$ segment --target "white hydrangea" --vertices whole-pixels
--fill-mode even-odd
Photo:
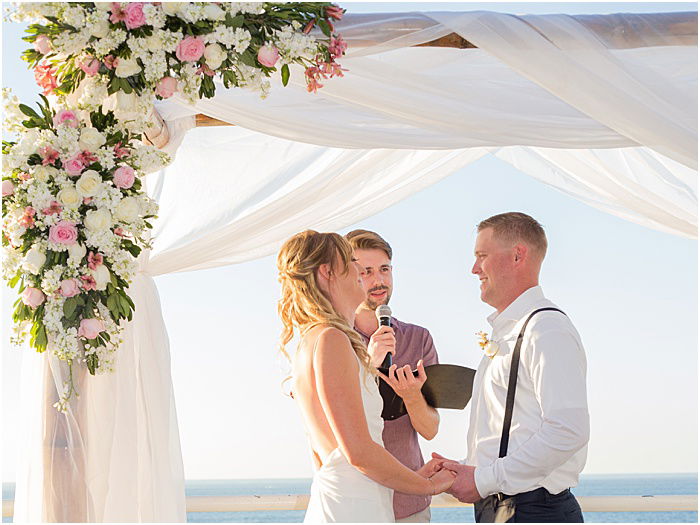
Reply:
[[[85,12],[83,8],[79,6],[70,6],[66,7],[61,15],[62,20],[67,24],[79,30],[85,25],[86,21]]]
[[[125,250],[117,250],[109,260],[111,266],[111,270],[117,275],[128,282],[132,281],[138,269],[138,264],[131,254]]]
[[[253,2],[233,2],[229,3],[223,3],[222,5],[226,10],[226,7],[233,16],[239,14],[260,14],[264,13],[263,3]]]
[[[281,64],[290,63],[296,59],[302,57],[311,59],[317,54],[317,40],[313,37],[294,30],[287,26],[285,29],[275,31],[275,45],[280,53],[280,60]]]
[[[17,2],[15,5],[15,10],[10,13],[10,20],[14,22],[21,22],[42,23],[44,24],[48,22],[47,17],[57,17],[61,8],[61,2]]]
[[[106,77],[95,75],[95,76],[85,78],[80,84],[78,90],[77,104],[79,108],[83,110],[94,111],[100,108],[104,100],[108,95],[108,81]]]
[[[152,146],[138,144],[133,152],[135,163],[141,170],[147,174],[160,170],[171,162],[171,160],[168,154]]]
[[[95,154],[98,160],[98,163],[104,168],[108,170],[113,168],[116,165],[114,157],[114,152],[112,149],[100,148]]]
[[[179,10],[179,17],[186,21],[191,23],[195,23],[205,18],[203,12],[204,6],[193,3],[188,2],[182,4]]]
[[[92,45],[98,57],[103,57],[127,40],[128,35],[126,31],[122,29],[115,29],[110,31],[108,35],[95,41]]]
[[[239,54],[244,52],[249,46],[252,38],[250,33],[246,30],[242,28],[232,28],[228,27],[223,24],[218,24],[214,30],[214,31],[204,36],[205,43],[219,43],[230,49],[232,49]]]
[[[27,198],[31,206],[38,212],[43,209],[49,207],[54,198],[54,193],[47,183],[39,181],[35,177],[26,182],[28,182],[26,189],[27,193]]]
[[[55,136],[51,142],[54,149],[58,150],[61,154],[61,158],[69,158],[81,152],[78,142],[80,138],[80,129],[67,126],[59,126]]]
[[[99,208],[108,208],[112,213],[122,198],[121,190],[113,186],[106,186],[102,192],[93,199],[93,203]]]
[[[199,99],[199,90],[202,80],[200,76],[196,74],[197,66],[196,64],[189,62],[184,64],[180,71],[180,87],[183,97],[191,104],[195,104]]]
[[[143,11],[147,24],[152,26],[156,29],[160,29],[165,25],[166,21],[166,16],[161,7],[148,4],[143,5]]]
[[[90,248],[94,248],[106,255],[110,256],[115,253],[118,249],[120,238],[117,236],[109,229],[101,231],[92,231],[85,228],[84,231],[86,237],[85,244]]]
[[[60,265],[57,265],[44,272],[43,278],[41,282],[41,289],[47,296],[52,294],[57,291],[63,278],[65,267]]]
[[[145,77],[148,82],[156,82],[165,76],[167,69],[166,52],[159,50],[150,55],[149,59],[143,61],[145,65],[144,72]]]
[[[3,128],[5,132],[14,133],[21,131],[25,129],[21,122],[26,118],[19,108],[20,101],[12,92],[10,88],[2,88],[3,104]]]
[[[262,98],[266,98],[270,90],[270,83],[267,77],[265,77],[259,69],[240,63],[236,65],[239,75],[239,86],[250,90],[259,93]]]
[[[87,45],[90,37],[89,33],[84,31],[78,32],[63,31],[56,36],[52,41],[52,44],[55,50],[65,55],[75,55],[80,53]]]
[[[14,277],[21,264],[23,259],[22,252],[9,246],[5,246],[2,250],[1,268],[3,279],[8,280]]]

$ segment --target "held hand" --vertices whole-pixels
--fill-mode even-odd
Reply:
[[[481,499],[481,497],[476,488],[474,472],[475,466],[465,465],[450,461],[445,461],[442,465],[444,469],[452,471],[456,476],[454,483],[448,492],[460,501],[466,503],[473,503]]]
[[[434,491],[432,495],[436,495],[443,492],[448,491],[452,487],[454,482],[455,482],[456,476],[452,471],[446,469],[438,472],[429,478],[433,484]]]
[[[441,460],[432,459],[426,463],[415,472],[423,477],[429,478],[440,470],[441,470]]]
[[[380,366],[384,359],[387,353],[395,354],[395,349],[396,341],[393,328],[386,326],[380,326],[371,337],[368,346],[368,352],[370,355],[371,363],[375,368]]]
[[[400,368],[395,365],[390,366],[388,377],[380,372],[379,374],[406,403],[408,403],[422,397],[421,389],[427,378],[423,364],[423,360],[419,360],[417,365],[418,377],[415,377],[409,364]]]

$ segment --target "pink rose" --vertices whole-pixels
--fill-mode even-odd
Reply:
[[[133,169],[129,166],[121,166],[114,171],[113,178],[113,182],[115,186],[119,188],[126,189],[130,188],[133,184],[135,179],[135,173]]]
[[[276,47],[268,45],[265,45],[261,47],[260,46],[257,57],[259,63],[264,66],[273,68],[279,58],[279,53]]]
[[[72,245],[76,243],[78,235],[77,229],[74,223],[67,221],[60,221],[51,227],[49,233],[49,241],[54,243],[66,245]]]
[[[117,65],[114,63],[118,61],[118,59],[112,55],[108,55],[104,57],[103,62],[106,68],[111,70],[112,69]]]
[[[205,46],[203,39],[199,37],[187,36],[178,45],[176,51],[176,56],[179,60],[191,62],[199,60],[202,56],[204,54]]]
[[[63,163],[63,169],[71,176],[77,176],[81,174],[85,166],[84,165],[80,154],[78,154]]]
[[[134,29],[140,27],[146,23],[145,16],[143,12],[143,3],[139,2],[134,2],[128,4],[125,10],[125,16],[124,21],[127,29]]]
[[[2,183],[2,197],[6,197],[12,195],[14,192],[14,184],[9,180],[3,180]]]
[[[21,299],[23,303],[33,309],[37,307],[43,303],[45,299],[45,296],[42,291],[36,288],[30,287],[26,287],[21,295]]]
[[[93,318],[88,319],[82,319],[78,331],[78,335],[87,339],[95,339],[99,334],[105,330],[104,324],[102,320]]]
[[[81,293],[80,288],[80,282],[74,278],[63,280],[60,285],[60,294],[64,297],[73,297]]]
[[[172,96],[178,89],[178,82],[174,77],[166,76],[161,79],[158,83],[155,90],[156,95],[166,99]]]
[[[73,111],[67,110],[61,110],[56,113],[53,119],[53,123],[56,128],[60,125],[66,125],[72,128],[77,128],[79,124],[78,118]]]
[[[84,71],[88,76],[94,76],[98,71],[101,64],[99,60],[93,57],[88,57],[79,64],[80,69]]]
[[[33,44],[35,51],[43,55],[45,55],[51,51],[51,41],[47,36],[42,34],[38,36],[35,40]]]

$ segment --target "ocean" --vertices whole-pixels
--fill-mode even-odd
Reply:
[[[617,475],[582,475],[579,486],[572,490],[577,496],[654,495],[690,495],[698,493],[698,474],[633,474]],[[186,496],[201,496],[299,494],[309,494],[311,479],[264,479],[260,480],[186,480]],[[303,521],[304,511],[260,511],[256,512],[220,512],[188,513],[186,521],[194,523],[254,522],[259,523],[297,523]],[[585,522],[610,523],[698,523],[698,512],[584,512]],[[432,522],[443,523],[474,523],[474,516],[472,508],[432,508]],[[3,482],[3,499],[11,499],[14,495],[14,484]],[[11,522],[11,518],[3,518],[3,522]]]

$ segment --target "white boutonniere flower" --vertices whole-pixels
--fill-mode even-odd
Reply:
[[[488,334],[482,331],[476,333],[476,335],[480,337],[478,343],[482,350],[484,351],[485,355],[491,359],[498,353],[499,349],[498,344],[494,341],[488,338]]]

